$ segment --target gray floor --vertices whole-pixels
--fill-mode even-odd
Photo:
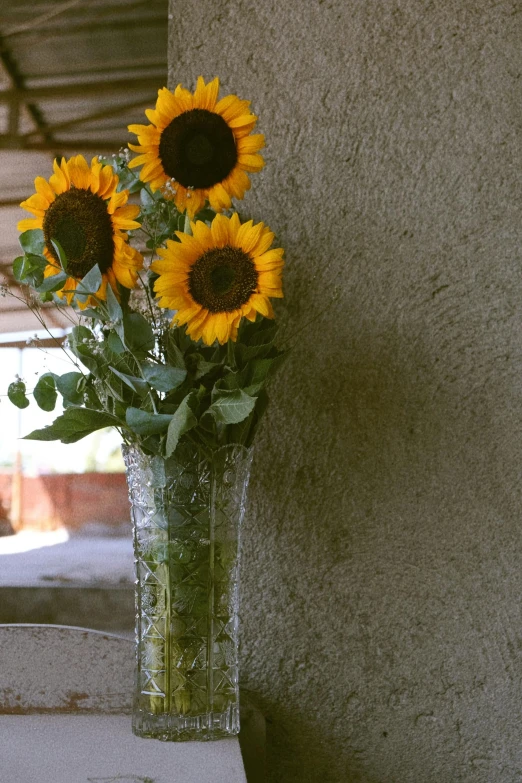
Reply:
[[[25,533],[0,538],[0,586],[43,586],[73,584],[78,585],[131,585],[134,579],[132,542],[131,535],[120,537],[104,537],[98,536],[86,537],[72,536],[67,540],[62,540],[65,536],[58,531],[49,533]],[[30,546],[35,547],[24,551],[16,551]]]
[[[67,538],[67,534],[59,531],[55,533],[24,533],[0,538],[0,623],[47,623],[78,626],[113,632],[122,635],[131,635],[134,624],[133,567],[132,541],[130,534],[121,537],[79,536]]]

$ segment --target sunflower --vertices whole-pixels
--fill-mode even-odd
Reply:
[[[168,240],[166,248],[157,250],[161,258],[151,265],[151,270],[159,275],[154,285],[160,307],[177,310],[172,323],[179,325],[187,324],[187,333],[195,340],[202,338],[205,344],[212,345],[216,338],[222,345],[229,339],[236,340],[239,323],[242,317],[254,322],[257,312],[268,318],[275,317],[269,297],[283,298],[281,275],[283,264],[283,248],[269,249],[275,236],[262,222],[254,225],[252,220],[242,224],[235,213],[231,218],[217,214],[210,227],[201,220],[191,224],[192,235],[176,231],[178,241]]]
[[[18,230],[42,229],[45,241],[44,254],[49,262],[44,271],[45,278],[61,272],[60,260],[51,240],[59,241],[67,258],[67,271],[70,275],[65,282],[64,291],[57,294],[65,297],[70,305],[78,282],[98,263],[102,276],[102,283],[96,295],[105,300],[107,282],[117,294],[117,282],[127,288],[133,288],[136,283],[138,271],[143,263],[142,255],[128,245],[126,230],[138,228],[140,224],[133,219],[139,214],[139,206],[127,205],[128,191],[115,192],[119,181],[111,166],[103,164],[93,157],[90,168],[83,156],[79,155],[67,161],[63,158],[53,163],[54,172],[47,182],[42,176],[35,179],[36,192],[19,206],[33,213],[36,217],[21,220],[18,224]]]
[[[129,145],[132,150],[141,153],[129,163],[130,167],[142,166],[140,177],[143,182],[149,182],[153,192],[161,188],[165,196],[174,200],[179,212],[186,211],[191,218],[203,207],[207,198],[217,213],[231,207],[231,196],[240,200],[251,186],[247,172],[258,172],[265,163],[258,152],[264,145],[264,136],[260,134],[250,135],[258,118],[249,111],[250,101],[240,100],[236,95],[229,95],[217,101],[219,81],[217,77],[206,85],[200,75],[194,95],[179,84],[173,93],[166,88],[159,89],[155,110],[147,110],[146,114],[152,125],[129,125],[128,130],[138,136],[139,145]]]

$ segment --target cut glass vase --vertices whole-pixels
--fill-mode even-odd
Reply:
[[[180,444],[172,458],[150,457],[134,446],[123,446],[133,526],[136,582],[136,672],[132,731],[139,736],[171,741],[220,739],[239,732],[238,635],[240,529],[244,511],[253,450],[237,445],[225,446],[209,455],[192,446]]]

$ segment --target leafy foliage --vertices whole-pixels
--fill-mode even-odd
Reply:
[[[181,444],[191,442],[209,451],[230,443],[250,445],[268,402],[266,386],[286,354],[274,345],[278,327],[272,321],[259,316],[254,322],[244,321],[240,326],[237,342],[210,346],[191,340],[183,326],[172,328],[159,319],[152,305],[154,276],[149,270],[139,282],[149,307],[136,307],[127,290],[119,286],[116,292],[107,284],[105,300],[96,297],[103,276],[98,265],[93,266],[83,279],[76,281],[76,291],[67,291],[68,263],[63,247],[53,239],[54,251],[60,262],[53,262],[44,253],[44,239],[42,230],[35,229],[21,233],[20,242],[23,254],[13,261],[13,272],[16,280],[36,291],[42,300],[63,304],[63,293],[68,293],[78,314],[78,322],[68,336],[68,346],[76,364],[75,369],[62,375],[44,373],[31,392],[37,405],[45,411],[54,411],[59,395],[65,410],[52,424],[27,435],[28,439],[53,440],[71,443],[100,428],[110,426],[117,427],[125,441],[138,443],[146,453],[169,458]],[[108,160],[120,178],[119,187],[139,194],[141,209],[139,217],[140,233],[152,255],[169,239],[177,241],[176,232],[189,230],[185,215],[178,212],[173,201],[164,198],[159,191],[153,193],[128,166],[125,155]],[[8,397],[19,408],[28,407],[30,395],[19,378],[9,386]],[[207,205],[195,218],[210,222],[216,215]],[[49,265],[54,263],[57,268],[49,275]]]

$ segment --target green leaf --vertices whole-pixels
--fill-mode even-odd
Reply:
[[[146,187],[144,187],[140,193],[140,201],[143,207],[147,207],[146,208],[154,206],[155,200]]]
[[[228,437],[227,439],[229,443],[239,443],[243,445],[247,442],[252,422],[255,416],[255,408],[241,423],[230,425],[228,429]]]
[[[166,446],[166,456],[169,457],[173,454],[178,444],[180,437],[198,424],[198,420],[193,412],[192,407],[197,405],[197,398],[195,392],[190,392],[182,401],[177,410],[174,414],[168,428]]]
[[[8,390],[8,398],[17,408],[23,409],[29,406],[30,402],[26,395],[26,387],[24,382],[20,380],[10,383]]]
[[[161,392],[168,392],[176,388],[182,384],[187,375],[187,370],[151,362],[144,362],[141,366],[144,377],[152,387]]]
[[[62,271],[54,275],[51,275],[43,280],[41,284],[37,288],[38,291],[43,293],[57,291],[62,289],[68,277],[67,273]]]
[[[139,354],[145,354],[153,349],[155,344],[154,335],[150,324],[140,313],[130,312],[123,315],[124,337],[124,343],[131,352]]]
[[[84,344],[84,340],[94,341],[94,336],[90,329],[82,325],[73,328],[69,337],[69,347],[73,354],[93,373],[98,374],[99,370],[98,366],[99,362],[94,354],[91,346]]]
[[[221,366],[219,363],[211,362],[205,360],[200,354],[195,354],[198,358],[196,368],[195,376],[194,377],[196,381],[204,377],[217,367]]]
[[[123,344],[124,341],[123,314],[122,309],[114,293],[110,284],[107,285],[106,294],[107,305],[110,319],[114,324],[115,331]]]
[[[102,275],[98,264],[95,264],[77,285],[75,295],[79,302],[85,303],[90,295],[96,295],[102,282]]]
[[[165,431],[168,427],[172,419],[172,415],[164,414],[155,414],[133,407],[128,407],[126,413],[126,421],[128,426],[138,435],[154,435]]]
[[[186,366],[184,357],[182,352],[176,343],[176,337],[175,330],[168,331],[167,340],[167,358],[170,365],[180,369],[185,369]]]
[[[107,343],[110,350],[117,355],[125,353],[125,348],[120,338],[116,333],[111,331],[107,339]]]
[[[235,424],[240,422],[247,417],[254,408],[256,402],[256,398],[250,396],[240,389],[233,390],[219,389],[216,394],[211,405],[206,412],[212,415],[217,423]]]
[[[229,372],[220,379],[214,388],[216,390],[221,389],[234,390],[242,388],[247,385],[247,373],[245,369],[238,372]]]
[[[35,430],[24,438],[28,439],[46,441],[59,440],[63,443],[74,443],[94,431],[110,426],[116,426],[120,423],[118,419],[105,412],[84,408],[68,407],[52,424],[41,429]]]
[[[67,258],[64,250],[62,246],[58,240],[51,239],[51,244],[52,244],[59,259],[62,268],[65,272],[67,268]]]
[[[270,351],[273,345],[269,344],[248,347],[238,344],[235,351],[237,360],[240,366],[245,366],[250,361],[255,358],[264,358]]]
[[[39,407],[43,410],[48,412],[54,410],[57,398],[57,394],[54,374],[50,373],[46,373],[40,377],[33,391],[33,395]]]
[[[29,253],[37,255],[41,255],[44,251],[45,243],[43,231],[42,229],[32,229],[22,233],[19,238],[20,244],[25,253]]]
[[[141,396],[145,396],[149,393],[150,389],[146,381],[142,379],[120,372],[110,364],[109,368],[116,376],[135,392]]]
[[[60,376],[55,376],[56,387],[62,396],[64,400],[74,404],[80,404],[83,400],[84,389],[86,385],[86,379],[84,375],[78,372],[73,371]]]
[[[13,262],[13,272],[15,279],[19,282],[27,283],[37,288],[43,281],[43,270],[48,263],[46,259],[44,259],[40,256],[30,254],[17,257]]]

